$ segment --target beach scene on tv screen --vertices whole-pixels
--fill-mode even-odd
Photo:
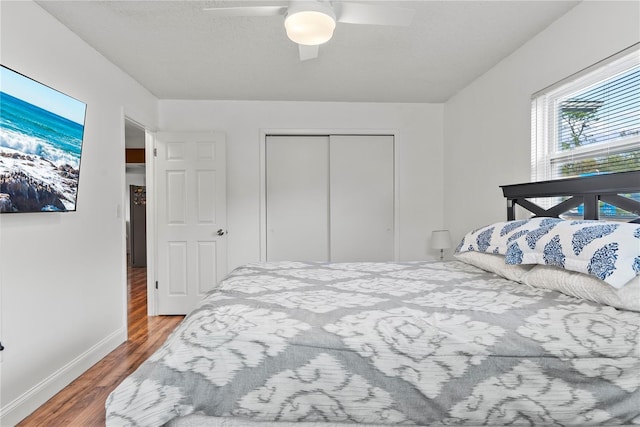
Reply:
[[[76,207],[86,105],[79,101],[1,65],[0,73],[0,213],[55,211],[75,211]]]

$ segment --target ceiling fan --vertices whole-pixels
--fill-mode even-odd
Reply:
[[[283,16],[286,33],[291,40],[298,44],[300,60],[304,61],[318,57],[319,45],[330,41],[337,23],[401,26],[410,26],[415,10],[387,5],[356,3],[339,1],[317,0],[296,0],[290,2],[288,6],[249,6],[213,8],[204,8],[203,10],[218,16]]]

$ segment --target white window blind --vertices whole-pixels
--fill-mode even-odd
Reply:
[[[532,101],[532,138],[531,149],[532,181],[538,181],[634,170],[640,170],[640,46],[636,45],[631,48],[554,85],[534,95]],[[601,205],[601,214],[613,216],[624,214]]]

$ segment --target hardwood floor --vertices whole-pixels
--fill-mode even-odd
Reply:
[[[48,401],[33,413],[18,424],[18,426],[76,427],[105,426],[105,413],[104,404],[109,393],[128,375],[132,372],[154,351],[162,344],[170,332],[174,329],[184,316],[163,316],[147,317],[146,292],[146,269],[128,267],[128,288],[129,292],[128,309],[128,327],[129,339]]]

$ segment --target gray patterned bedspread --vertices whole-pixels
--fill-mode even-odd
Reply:
[[[397,425],[451,424],[456,425],[589,425],[640,424],[640,313],[623,311],[512,282],[457,261],[402,263],[311,263],[287,262],[246,265],[233,271],[176,329],[165,344],[111,393],[106,403],[107,425],[159,426],[177,417],[196,413],[261,420],[346,422]]]

